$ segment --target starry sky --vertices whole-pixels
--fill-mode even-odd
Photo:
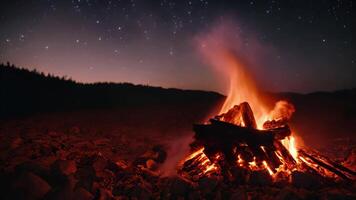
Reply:
[[[0,3],[0,62],[10,62],[16,65],[62,76],[66,76],[81,82],[95,82],[102,81],[125,82],[175,88],[211,90],[225,93],[225,83],[219,73],[206,62],[197,49],[201,48],[201,37],[228,23],[230,35],[237,35],[239,42],[239,52],[247,52],[249,58],[256,61],[251,71],[258,82],[263,85],[265,90],[274,91],[310,92],[320,90],[334,90],[356,87],[356,42],[354,38],[356,24],[355,3],[351,0],[254,0],[248,1],[236,0],[5,0]]]

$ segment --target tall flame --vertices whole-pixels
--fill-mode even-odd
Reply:
[[[244,102],[248,102],[254,114],[258,129],[263,129],[263,123],[269,120],[289,120],[294,110],[294,106],[285,101],[281,101],[277,102],[273,110],[269,110],[263,101],[262,93],[256,83],[250,71],[252,67],[253,59],[259,58],[257,50],[261,50],[259,43],[256,43],[248,48],[242,38],[236,35],[234,29],[231,27],[237,27],[232,23],[225,23],[216,27],[210,33],[201,35],[198,39],[200,52],[202,53],[204,61],[213,66],[225,77],[228,82],[227,97],[221,109],[219,114],[227,113],[231,108]],[[282,143],[290,153],[295,160],[298,161],[298,156],[294,137],[292,136],[283,140]],[[273,171],[264,160],[263,165],[272,176]],[[253,161],[248,163],[250,168],[258,168],[255,161]],[[239,165],[242,165],[243,161],[239,156],[237,160]]]
[[[221,53],[222,58],[225,62],[224,64],[228,70],[229,78],[230,82],[229,85],[229,90],[227,98],[223,106],[220,111],[220,114],[225,113],[235,105],[237,105],[243,102],[247,102],[250,104],[256,119],[256,121],[258,128],[262,128],[263,123],[265,122],[268,116],[268,113],[262,101],[257,87],[251,76],[247,70],[247,68],[243,62],[239,60],[237,56],[231,52],[227,51]]]
[[[260,49],[258,44],[247,46],[245,44],[244,39],[237,35],[232,27],[236,27],[235,23],[224,22],[226,23],[221,24],[216,27],[208,34],[204,34],[199,37],[198,38],[199,49],[203,57],[203,60],[208,64],[214,66],[223,76],[224,81],[228,81],[227,94],[227,98],[223,106],[220,111],[220,114],[227,112],[230,108],[243,102],[248,102],[250,105],[254,113],[258,127],[261,128],[264,121],[266,121],[266,117],[268,114],[266,107],[262,101],[261,94],[259,91],[256,83],[252,77],[250,70],[253,62],[252,55],[256,56],[257,52],[256,49]]]

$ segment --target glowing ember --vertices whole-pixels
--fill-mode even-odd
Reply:
[[[273,172],[268,165],[266,161],[264,161],[262,162],[264,166],[268,171],[270,175],[271,175],[275,174]]]

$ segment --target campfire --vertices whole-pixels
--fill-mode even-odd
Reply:
[[[280,116],[280,118],[269,119],[264,122],[262,128],[258,128],[254,115],[250,106],[247,102],[236,105],[227,112],[210,119],[209,123],[194,125],[195,137],[195,141],[191,146],[197,150],[187,157],[182,163],[179,172],[183,177],[193,180],[205,176],[221,176],[224,180],[233,181],[238,178],[247,178],[241,177],[241,173],[246,173],[246,171],[262,173],[270,175],[271,181],[279,181],[283,180],[290,181],[293,173],[307,173],[330,179],[340,179],[350,181],[356,173],[332,161],[314,151],[296,148],[295,139],[290,128],[287,123],[289,116]],[[292,105],[284,101],[279,101],[276,107],[284,108],[287,113],[292,113],[294,109]]]
[[[331,160],[312,149],[298,147],[295,134],[288,124],[295,110],[294,106],[286,101],[278,101],[270,111],[264,103],[259,89],[246,68],[246,63],[242,61],[231,51],[220,48],[219,51],[210,52],[204,49],[204,53],[214,66],[223,66],[224,73],[229,77],[230,83],[229,93],[219,114],[203,124],[196,124],[192,127],[195,133],[194,141],[191,145],[192,153],[185,158],[179,165],[178,173],[184,178],[194,181],[206,176],[215,176],[227,181],[247,182],[253,175],[262,176],[273,182],[291,182],[301,174],[316,177],[323,181],[330,180],[342,180],[347,181],[354,180],[356,173],[340,164]]]

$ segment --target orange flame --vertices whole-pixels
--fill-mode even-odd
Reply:
[[[229,75],[230,82],[229,91],[227,98],[221,110],[220,109],[220,114],[225,113],[235,105],[237,105],[243,102],[248,102],[251,106],[256,118],[256,122],[259,128],[262,128],[263,123],[266,121],[268,114],[267,110],[264,105],[258,93],[259,93],[255,83],[246,69],[245,65],[240,61],[237,58],[232,52],[224,52],[226,53],[221,53],[225,61],[224,65],[227,66],[230,72]]]
[[[273,109],[269,110],[265,104],[262,93],[254,80],[252,75],[249,70],[250,65],[252,61],[247,54],[255,53],[246,49],[242,40],[236,40],[235,35],[231,35],[229,23],[227,27],[223,25],[218,27],[209,34],[204,35],[198,39],[200,50],[206,61],[222,72],[228,82],[227,97],[219,113],[222,114],[227,112],[236,105],[238,105],[244,102],[248,102],[254,114],[258,129],[263,129],[263,124],[268,120],[285,121],[289,120],[295,110],[293,105],[285,101],[278,101]],[[271,168],[266,161],[257,163],[255,156],[252,162],[245,162],[239,154],[236,159],[237,164],[242,167],[245,163],[252,170],[266,169],[270,175],[275,175],[273,170],[277,170],[278,171],[287,168],[284,164],[277,169],[272,169]],[[299,162],[295,139],[292,135],[290,137],[283,140],[282,143],[290,153],[297,163]],[[212,162],[206,160],[207,158],[202,148],[188,157],[191,158],[201,154],[205,156],[204,160],[201,164],[205,166],[204,171],[206,172],[218,169]],[[276,151],[275,153],[282,163],[285,163],[280,153]],[[262,147],[261,147],[264,152],[266,150]]]

